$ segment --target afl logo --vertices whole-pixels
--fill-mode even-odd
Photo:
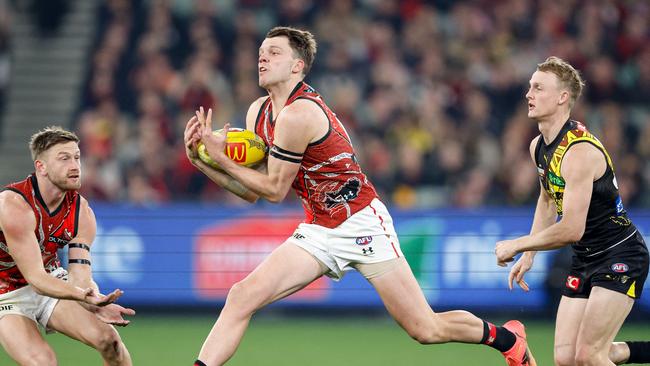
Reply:
[[[611,265],[611,270],[618,273],[623,273],[627,272],[629,268],[627,264],[621,263],[616,263]]]
[[[373,239],[372,236],[364,236],[362,237],[357,237],[356,240],[356,244],[361,246],[366,245],[372,242]]]

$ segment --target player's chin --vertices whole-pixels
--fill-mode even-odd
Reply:
[[[81,179],[80,177],[78,178],[68,178],[65,183],[64,186],[65,190],[79,190],[81,187]]]

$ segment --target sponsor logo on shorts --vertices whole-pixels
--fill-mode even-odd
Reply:
[[[373,237],[371,236],[365,236],[361,237],[357,237],[356,240],[356,244],[359,245],[366,245],[372,242],[373,241]]]
[[[14,309],[14,308],[13,304],[7,304],[5,305],[0,305],[0,311],[9,311]]]
[[[375,253],[372,247],[365,247],[367,248],[363,248],[362,251],[363,255],[369,256],[374,254]]]
[[[572,276],[568,276],[566,282],[566,287],[575,291],[577,291],[580,285],[580,278]]]
[[[300,240],[305,239],[305,236],[299,233],[295,233],[294,232],[293,237],[296,239]]]
[[[616,263],[611,265],[611,270],[618,273],[624,273],[628,271],[629,269],[628,265],[624,263]]]

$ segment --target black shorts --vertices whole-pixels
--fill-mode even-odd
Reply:
[[[588,298],[594,286],[602,287],[610,290],[625,294],[634,299],[640,299],[645,281],[648,275],[649,265],[649,259],[648,250],[641,234],[637,232],[634,236],[607,252],[594,258],[586,258],[574,254],[570,270],[563,288],[562,295],[573,298]]]

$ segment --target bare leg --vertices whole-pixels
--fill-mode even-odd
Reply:
[[[370,279],[371,284],[375,287],[390,314],[405,331],[413,338],[423,344],[445,343],[451,341],[469,343],[479,343],[483,335],[483,320],[466,311],[451,311],[443,313],[435,313],[428,304],[408,264],[404,261],[397,265],[394,270],[378,277]]]
[[[67,300],[60,300],[57,304],[48,322],[48,327],[58,331],[72,338],[82,342],[98,350],[104,360],[104,365],[117,366],[132,366],[131,358],[127,350],[118,333],[114,327],[101,321],[93,314],[88,311],[76,302]]]
[[[634,304],[634,300],[626,295],[600,287],[594,287],[588,300],[581,325],[578,333],[576,351],[576,365],[582,366],[601,365],[615,365],[609,358],[610,345],[618,332]]]
[[[13,359],[21,366],[56,366],[57,362],[55,354],[51,347],[45,341],[39,331],[36,323],[32,320],[24,316],[10,314],[12,315],[6,315],[0,319],[0,343],[5,350],[9,355]]]
[[[576,343],[579,329],[582,322],[584,312],[587,305],[587,299],[577,298],[571,298],[562,296],[558,310],[556,321],[554,351],[554,358],[556,366],[571,366],[575,364],[575,359]]]
[[[321,276],[323,272],[318,261],[303,249],[293,244],[285,242],[271,253],[256,269],[243,280],[232,287],[229,293],[224,307],[218,319],[204,343],[198,358],[208,366],[222,365],[233,355],[240,343],[245,331],[254,312],[266,305],[285,297],[303,288]]]
[[[609,353],[609,358],[614,364],[619,365],[625,363],[629,359],[630,355],[630,350],[626,342],[613,342],[610,348]]]

